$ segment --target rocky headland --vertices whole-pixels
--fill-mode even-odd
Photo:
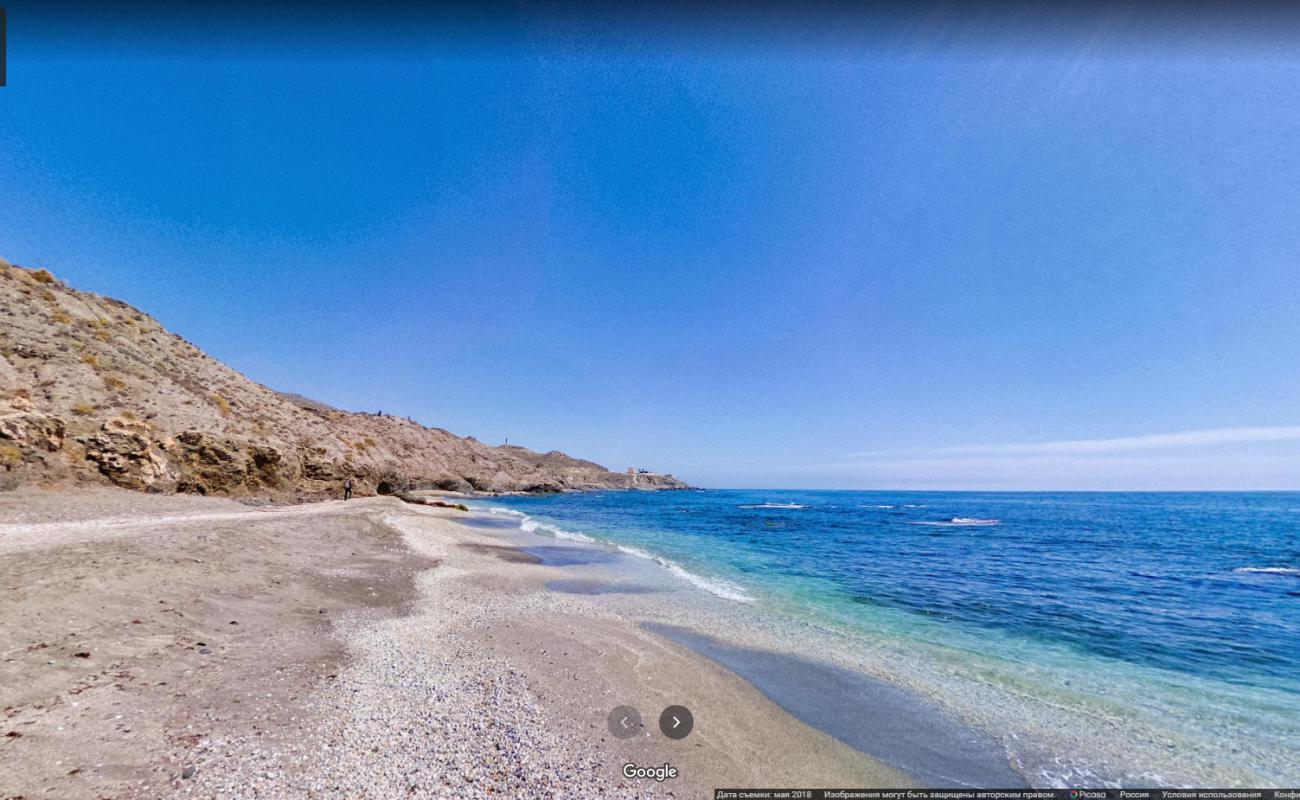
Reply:
[[[619,472],[555,451],[540,453],[516,446],[492,446],[402,417],[345,411],[296,395],[278,392],[252,381],[161,326],[155,319],[121,301],[71,288],[43,269],[25,269],[0,260],[0,485],[12,488],[21,484],[106,484],[155,493],[176,492],[303,501],[337,493],[341,481],[351,477],[358,494],[393,494],[422,489],[473,493],[546,492],[609,489],[682,489],[687,485],[670,475]]]

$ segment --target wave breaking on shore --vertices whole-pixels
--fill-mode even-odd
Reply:
[[[499,507],[488,507],[487,511],[492,514],[518,518],[521,531],[582,543],[610,547],[624,554],[656,563],[678,578],[717,597],[739,603],[751,603],[755,599],[736,584],[721,579],[706,577],[690,571],[677,562],[641,548],[604,539],[599,539],[580,532],[571,531],[549,523],[539,521],[524,513],[511,509]]]

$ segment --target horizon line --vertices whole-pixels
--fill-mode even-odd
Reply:
[[[1300,494],[1300,487],[1283,489],[1235,488],[1229,489],[949,489],[867,488],[848,488],[748,487],[693,486],[685,490],[663,490],[668,491],[736,491],[759,492],[843,492],[955,493],[983,494],[994,493],[1023,494],[1064,494],[1068,493],[1085,494]],[[599,490],[604,491],[623,491],[619,490]]]

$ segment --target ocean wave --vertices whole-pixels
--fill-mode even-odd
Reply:
[[[805,505],[794,503],[764,503],[760,504],[739,505],[739,508],[753,509],[755,508],[778,509],[798,509],[805,508]]]
[[[753,598],[744,592],[740,587],[720,579],[711,579],[688,571],[675,561],[632,546],[597,539],[582,533],[567,530],[555,525],[541,522],[525,514],[509,509],[489,510],[495,513],[501,513],[521,517],[519,526],[522,531],[590,544],[609,544],[625,554],[655,562],[674,575],[711,594],[731,601],[745,603],[753,602]]]
[[[929,506],[922,504],[904,504],[904,508],[925,508]]]
[[[1262,574],[1276,574],[1300,576],[1300,568],[1294,567],[1240,567],[1233,570],[1234,573]]]
[[[937,521],[918,521],[909,524],[945,527],[977,527],[994,526],[1000,524],[1000,520],[996,519],[986,519],[959,517],[954,517],[947,520]]]
[[[513,516],[521,518],[527,518],[527,515],[523,513],[513,509],[501,507],[491,507],[486,510],[491,514]]]
[[[520,529],[529,533],[538,533],[552,536],[556,538],[589,543],[593,543],[597,540],[582,533],[566,530],[557,526],[539,522],[525,515],[520,524]]]
[[[880,505],[865,505],[861,507],[865,508],[888,509],[893,509],[897,507],[896,505],[888,505],[882,504]]]
[[[721,579],[710,579],[688,571],[673,561],[633,546],[614,544],[618,550],[632,556],[649,560],[661,565],[671,573],[703,590],[722,598],[743,603],[751,603],[754,599],[737,586]]]

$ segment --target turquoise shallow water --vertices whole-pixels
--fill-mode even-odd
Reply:
[[[760,613],[852,638],[871,650],[916,655],[943,675],[970,687],[970,715],[1006,722],[996,709],[979,709],[982,687],[996,687],[1002,695],[1026,698],[1025,718],[1033,704],[1143,731],[1128,749],[1133,763],[1083,766],[1089,759],[1050,757],[1066,766],[1034,782],[1067,782],[1073,777],[1105,778],[1111,782],[1175,782],[1180,753],[1199,761],[1187,774],[1209,774],[1233,782],[1296,782],[1300,732],[1300,493],[969,493],[710,491],[659,493],[605,493],[493,499],[488,505],[520,514],[524,529],[557,536],[610,542],[633,554],[658,561],[682,580]],[[1016,718],[1028,728],[1050,728],[1050,720]],[[1144,770],[1144,760],[1164,767]]]

